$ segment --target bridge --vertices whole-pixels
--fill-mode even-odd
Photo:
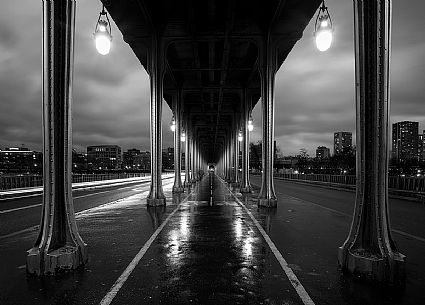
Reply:
[[[177,2],[168,0],[103,1],[104,9],[98,18],[106,29],[110,15],[150,78],[151,175],[148,189],[109,206],[78,215],[81,226],[97,217],[106,217],[78,231],[73,198],[71,168],[72,128],[72,81],[75,21],[75,0],[47,1],[43,4],[43,114],[44,175],[39,232],[22,268],[30,275],[46,276],[76,269],[85,271],[73,273],[78,283],[96,268],[97,284],[104,276],[109,277],[105,287],[95,293],[106,292],[100,303],[109,304],[118,296],[122,304],[141,299],[145,302],[210,303],[260,303],[314,304],[314,297],[321,303],[335,295],[330,278],[310,278],[302,272],[299,259],[312,262],[310,271],[314,276],[320,268],[336,274],[322,255],[336,263],[344,275],[343,280],[358,278],[353,284],[340,289],[368,290],[363,282],[399,287],[406,286],[406,251],[399,252],[390,223],[388,190],[389,66],[391,22],[391,0],[354,1],[356,73],[356,104],[357,168],[354,213],[338,210],[338,206],[326,207],[312,214],[305,200],[285,194],[284,186],[276,191],[273,175],[274,107],[274,79],[277,71],[322,2],[318,0],[230,1],[218,0]],[[175,166],[174,181],[169,194],[164,193],[161,159],[162,137],[161,123],[163,101],[173,110],[175,128],[174,137]],[[248,154],[250,112],[259,101],[262,107],[262,175],[257,192],[249,181]],[[68,282],[69,278],[60,282],[76,293],[56,294],[35,280],[35,286],[54,297],[72,297],[70,303],[87,302],[86,290]],[[371,292],[359,303],[375,304],[381,297],[391,303],[394,297],[404,303],[404,298],[385,289],[378,297]],[[303,236],[304,230],[320,230],[327,231],[324,235],[313,235],[327,250],[316,257],[318,249]],[[181,137],[184,133],[186,157],[184,182],[181,171]],[[142,233],[134,225],[137,214],[152,224]],[[403,237],[420,242],[424,237],[398,229]],[[304,218],[290,218],[285,211],[305,210]],[[102,269],[112,267],[125,271],[110,285],[115,271]],[[87,243],[82,239],[93,235],[104,237]],[[303,280],[321,283],[314,287],[304,287]],[[242,151],[242,174],[238,173],[240,147]],[[341,302],[349,303],[346,293],[339,293]],[[338,237],[339,245],[334,244],[336,231],[347,238]],[[352,224],[347,226],[333,218],[343,218]],[[128,257],[139,245],[143,245],[133,258]],[[290,264],[283,255],[296,255]],[[271,235],[270,225],[280,228]],[[134,285],[123,290],[127,282]]]

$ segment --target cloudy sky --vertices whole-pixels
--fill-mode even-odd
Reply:
[[[314,26],[312,21],[277,74],[276,83],[276,140],[285,155],[297,154],[300,148],[307,148],[309,155],[314,155],[316,147],[322,145],[332,147],[333,131],[355,131],[353,25],[353,13],[352,0],[326,0],[335,26],[334,42],[329,52],[321,53],[315,48],[312,35]],[[123,42],[121,34],[113,23],[113,47],[109,56],[101,56],[96,53],[92,35],[101,6],[98,0],[78,0],[77,7],[74,77],[73,134],[74,147],[83,151],[88,144],[118,144],[125,149],[134,147],[149,150],[149,84],[147,75],[127,44]],[[0,148],[23,145],[40,151],[42,143],[41,130],[41,12],[41,1],[27,0],[16,1],[1,0],[0,19]],[[393,1],[393,18],[391,94],[391,121],[412,120],[420,122],[420,130],[425,129],[425,37],[423,33],[425,26],[425,2],[421,0]],[[164,147],[172,146],[172,138],[168,126],[171,119],[171,111],[164,104]],[[260,140],[261,112],[259,103],[254,111],[254,119],[257,127],[251,136],[253,141]]]

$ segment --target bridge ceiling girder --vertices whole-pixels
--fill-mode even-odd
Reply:
[[[249,100],[249,107],[254,107],[261,95],[259,59],[263,43],[271,38],[277,51],[277,65],[280,66],[296,42],[300,37],[321,1],[317,0],[207,0],[203,1],[193,0],[180,1],[163,0],[104,1],[109,12],[123,35],[124,39],[130,46],[143,66],[149,71],[147,66],[151,44],[154,37],[160,40],[165,52],[164,99],[172,108],[173,96],[178,92],[182,93],[181,99],[184,120],[189,120],[189,129],[197,129],[198,138],[209,139],[207,142],[213,152],[219,141],[224,141],[221,137],[229,134],[237,123],[243,104]],[[242,98],[244,89],[248,99]],[[212,154],[216,159],[218,151]]]

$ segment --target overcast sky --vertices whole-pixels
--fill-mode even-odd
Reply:
[[[296,154],[305,147],[310,155],[314,155],[317,146],[332,147],[333,131],[355,131],[353,24],[353,8],[351,0],[326,0],[335,26],[334,42],[329,52],[321,53],[315,47],[313,37],[314,19],[307,27],[302,38],[296,45],[276,76],[276,105],[275,134],[278,144],[285,155]],[[92,34],[101,6],[100,1],[88,0],[78,0],[77,4],[73,102],[73,146],[83,151],[87,145],[100,144],[118,144],[125,149],[134,147],[149,150],[149,87],[148,76],[127,44],[123,42],[121,34],[113,23],[113,44],[111,52],[108,56],[97,55]],[[41,1],[27,0],[12,1],[1,0],[0,19],[0,148],[23,145],[41,151],[42,140],[41,125],[41,34]],[[420,130],[425,129],[425,36],[423,30],[425,26],[425,1],[421,0],[393,1],[393,27],[391,69],[391,121],[411,120],[420,122]],[[163,129],[164,147],[172,146],[172,135],[168,128],[172,113],[164,103]],[[253,112],[256,128],[252,135],[253,142],[260,139],[261,111],[259,103]]]

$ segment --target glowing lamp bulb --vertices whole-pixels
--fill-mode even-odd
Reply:
[[[238,141],[241,142],[243,141],[243,137],[241,132],[239,132],[238,137]]]
[[[323,52],[329,49],[332,43],[333,35],[332,27],[329,18],[331,17],[327,16],[324,16],[319,19],[318,27],[316,29],[315,34],[315,38],[316,46],[319,51]]]
[[[181,136],[181,142],[185,142],[186,140],[186,136],[187,135],[183,134]]]
[[[171,122],[170,128],[172,132],[175,132],[176,128],[176,124],[174,116],[173,115]]]
[[[331,45],[333,36],[331,31],[329,29],[327,30],[319,30],[316,34],[316,38],[315,38],[317,49],[322,52],[323,52],[329,49]]]
[[[248,122],[248,129],[251,133],[252,132],[254,128],[253,123],[252,119],[251,121],[250,119]]]
[[[110,52],[111,42],[110,38],[102,32],[98,32],[95,38],[96,48],[99,54],[103,55],[107,55]]]

